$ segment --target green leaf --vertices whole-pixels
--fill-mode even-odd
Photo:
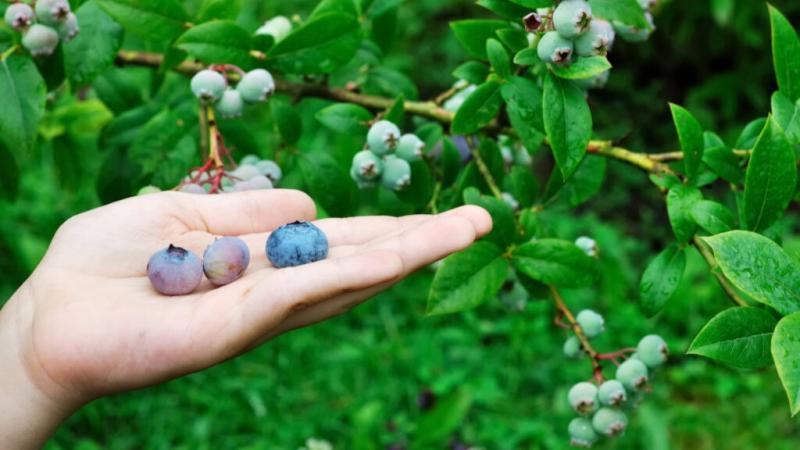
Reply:
[[[527,37],[527,34],[524,30],[516,28],[505,28],[503,29],[497,30],[496,34],[505,45],[514,53],[521,51],[523,49],[528,48],[529,44]]]
[[[564,181],[560,173],[553,172],[547,184],[546,195],[547,199],[556,197],[567,202],[573,208],[578,206],[589,200],[597,194],[601,188],[605,179],[607,166],[607,159],[597,155],[587,155],[574,174],[569,180]]]
[[[486,51],[490,62],[496,74],[502,78],[507,78],[511,76],[511,66],[508,53],[502,43],[496,39],[488,39],[486,43],[487,48]]]
[[[332,156],[323,150],[299,155],[298,164],[309,193],[330,216],[346,216],[352,214],[357,194],[357,189],[346,170],[340,167]]]
[[[75,12],[80,25],[80,33],[71,41],[63,45],[64,70],[74,89],[90,83],[99,75],[113,64],[118,51],[122,45],[123,33],[123,28],[92,1],[85,3]]]
[[[509,0],[512,2],[530,9],[533,9],[546,7],[553,6],[553,0]]]
[[[789,141],[794,145],[800,144],[800,100],[796,103],[791,101],[784,92],[776,91],[771,98],[771,107],[774,120],[784,131]]]
[[[348,103],[339,103],[328,106],[322,109],[316,113],[315,118],[326,127],[338,133],[351,134],[365,134],[368,129],[368,123],[373,117],[372,113],[366,109],[360,106]]]
[[[472,397],[468,389],[462,388],[438,400],[432,410],[425,413],[417,422],[413,440],[415,448],[441,448],[442,445],[437,446],[433,444],[444,444],[464,421],[472,405]]]
[[[500,20],[489,20],[471,19],[452,22],[449,24],[456,38],[472,57],[487,60],[486,45],[487,40],[496,36],[496,31],[508,26],[507,22]]]
[[[309,17],[312,19],[323,14],[333,12],[343,13],[352,16],[358,16],[358,10],[353,0],[321,0],[314,9]],[[373,14],[369,17],[372,17],[379,14],[383,11],[379,11],[376,15],[372,10],[377,9],[384,9],[380,6],[384,5],[391,8],[391,5],[387,5],[395,0],[378,0],[373,3],[373,8],[369,11]]]
[[[751,307],[735,307],[723,311],[710,320],[696,336],[687,353],[703,356],[719,361],[731,367],[743,369],[754,369],[768,367],[772,362],[772,357],[770,353],[770,341],[777,323],[776,319],[767,310]]]
[[[583,160],[592,132],[592,116],[583,91],[570,82],[548,75],[545,79],[544,85],[543,104],[544,127],[557,164],[565,181],[573,174]]]
[[[717,234],[732,230],[735,226],[735,216],[727,207],[717,202],[706,200],[702,200],[693,204],[691,208],[691,216],[695,223],[703,229],[711,234]]]
[[[725,145],[724,141],[715,134],[711,132],[704,132],[704,141],[705,149],[703,153],[703,162],[718,175],[727,181],[734,184],[741,184],[744,179],[744,174],[739,159],[730,148]]]
[[[596,279],[595,261],[571,242],[555,239],[539,239],[519,246],[512,252],[512,263],[517,270],[534,279],[550,285],[568,288],[584,287],[592,284]]]
[[[504,180],[504,189],[513,195],[523,208],[531,207],[534,203],[538,192],[538,184],[530,167],[518,165],[513,165],[509,173]]]
[[[507,106],[507,111],[510,122],[522,141],[523,145],[530,151],[534,151],[539,148],[544,140],[544,130],[542,104],[542,91],[534,81],[526,78],[513,76],[501,87],[501,95]]]
[[[416,100],[419,96],[418,90],[414,82],[405,74],[399,71],[385,66],[371,68],[363,86],[365,93],[369,94],[393,97],[402,96],[410,100]]]
[[[288,102],[273,98],[270,102],[271,112],[280,133],[286,143],[290,145],[295,145],[302,135],[302,120],[295,107]]]
[[[793,416],[800,413],[800,313],[795,313],[787,316],[780,320],[774,331],[771,344],[771,350],[777,371],[788,397],[791,412]]]
[[[649,317],[657,314],[667,303],[675,292],[683,276],[686,264],[685,250],[674,243],[661,252],[650,262],[645,270],[640,283],[640,294],[644,311]]]
[[[275,67],[285,72],[306,74],[319,73],[329,73],[350,61],[358,50],[360,41],[360,28],[358,20],[352,15],[340,13],[324,13],[295,29],[292,33],[277,44],[269,53],[269,60]]]
[[[745,126],[737,140],[734,148],[743,149],[752,149],[761,132],[765,128],[767,118],[760,118],[752,121]]]
[[[405,98],[402,94],[395,99],[395,100],[391,107],[387,109],[384,115],[384,119],[391,122],[396,124],[400,124],[404,122],[405,118]]]
[[[489,70],[486,65],[477,61],[469,61],[455,68],[452,74],[457,78],[464,80],[472,84],[481,84],[485,81],[489,74]]]
[[[241,0],[204,0],[196,16],[195,23],[202,23],[214,20],[236,20],[239,14],[241,7]]]
[[[753,149],[746,174],[744,197],[744,221],[747,228],[756,231],[764,230],[773,224],[783,215],[794,195],[797,182],[797,169],[794,149],[787,139],[784,133],[771,117],[769,118]]]
[[[464,203],[479,206],[488,211],[492,218],[493,222],[493,227],[491,233],[485,237],[486,240],[494,242],[504,247],[513,243],[517,235],[514,213],[510,206],[504,201],[494,197],[482,195],[478,189],[473,187],[469,187],[463,192]]]
[[[186,29],[189,18],[181,3],[176,0],[96,0],[98,5],[102,8],[128,31],[147,41],[164,42],[171,42]]]
[[[15,158],[0,140],[0,158],[3,162],[0,166],[0,198],[12,201],[16,199],[19,189],[20,172]]]
[[[674,233],[677,239],[680,243],[685,243],[692,239],[696,231],[697,227],[692,217],[691,211],[695,204],[703,199],[702,194],[697,188],[683,185],[677,185],[669,190],[667,197],[667,206],[669,219]]]
[[[179,155],[173,155],[175,149],[184,138],[192,132],[192,124],[196,124],[197,108],[196,103],[187,101],[171,109],[165,109],[152,116],[146,124],[139,129],[134,138],[129,154],[130,159],[141,167],[143,175],[152,175],[158,171],[162,172],[159,187],[166,188],[174,186],[181,177],[181,172],[185,173],[188,165],[179,170],[174,168],[175,158],[180,159]]]
[[[428,315],[450,314],[473,308],[495,297],[506,278],[508,269],[508,262],[502,258],[502,249],[491,242],[479,241],[462,252],[456,253],[446,258],[434,277],[429,296],[427,310]]]
[[[726,278],[736,287],[758,302],[768,305],[784,315],[800,310],[800,262],[790,256],[777,244],[764,236],[748,231],[732,231],[701,239],[712,248],[718,264]]]
[[[44,113],[46,90],[45,83],[35,65],[29,57],[18,55],[12,55],[0,62],[0,105],[3,105],[0,117],[0,139],[9,151],[15,154],[27,153],[33,149],[37,135],[37,127]]]
[[[513,58],[513,62],[518,65],[529,66],[537,64],[541,60],[538,56],[537,50],[534,48],[526,48],[517,52]]]
[[[529,10],[508,0],[479,0],[475,3],[509,20],[518,20],[530,12]]]
[[[231,21],[210,21],[194,27],[185,32],[177,41],[175,45],[193,57],[209,64],[233,64],[246,68],[252,66],[250,53],[252,38],[248,32]]]
[[[800,98],[800,40],[795,30],[785,16],[773,6],[769,5],[771,28],[773,59],[777,82],[779,87],[793,102]]]
[[[424,161],[415,161],[410,164],[412,171],[411,179],[412,181],[410,186],[395,194],[402,201],[420,208],[424,208],[429,202],[433,193],[434,180],[428,163]]]
[[[499,112],[502,103],[500,93],[501,84],[496,81],[488,81],[477,88],[464,102],[455,115],[451,128],[451,132],[455,134],[471,134],[486,125],[494,119]]]
[[[676,104],[670,104],[670,107],[684,157],[684,166],[687,177],[690,181],[694,180],[698,175],[703,156],[704,149],[705,149],[702,126],[689,111]]]
[[[574,62],[568,66],[550,65],[551,71],[557,76],[564,79],[577,80],[591,78],[611,69],[612,67],[605,56],[592,56],[590,57],[580,57]]]
[[[640,28],[649,28],[650,26],[645,17],[642,8],[637,0],[589,0],[589,3],[592,8],[593,14],[597,17],[601,17],[609,21],[617,21]]]

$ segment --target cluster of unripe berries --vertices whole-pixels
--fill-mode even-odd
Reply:
[[[22,33],[22,46],[35,56],[44,56],[51,55],[57,47],[60,41],[69,41],[79,34],[79,26],[77,16],[73,13],[67,0],[38,0],[31,3],[19,2],[9,5],[5,12],[4,19],[7,25]]]
[[[214,286],[222,286],[233,282],[243,275],[250,262],[250,254],[248,246],[242,239],[235,237],[223,237],[214,240],[205,250],[202,260],[192,252],[183,248],[170,245],[152,255],[147,264],[147,273],[152,286],[161,294],[171,296],[186,295],[196,290],[202,281],[203,273]],[[328,241],[323,231],[309,222],[294,222],[280,227],[272,232],[266,242],[265,250],[268,259],[274,267],[279,268],[297,266],[325,259],[328,253]]]
[[[231,118],[241,116],[247,103],[252,104],[266,101],[275,92],[275,82],[270,72],[264,69],[256,69],[243,74],[235,87],[231,87],[223,74],[213,69],[206,69],[195,74],[191,81],[191,88],[196,97],[204,104],[213,104],[216,111],[222,118]]]
[[[350,173],[352,178],[362,188],[373,187],[379,182],[388,189],[395,191],[400,191],[410,186],[412,171],[409,163],[421,160],[425,146],[424,142],[414,134],[402,134],[397,125],[385,120],[381,120],[372,125],[367,134],[367,145],[365,150],[358,152],[353,159]]]
[[[577,57],[606,56],[612,47],[617,35],[628,42],[641,42],[647,40],[654,30],[653,19],[650,11],[658,0],[639,0],[650,26],[645,28],[630,26],[618,21],[611,22],[593,15],[592,8],[586,0],[563,0],[554,8],[544,8],[525,17],[524,22],[528,31],[536,31],[542,33],[533,37],[539,58],[546,63],[564,66],[571,64]],[[596,77],[585,80],[580,80],[579,84],[585,88],[602,87],[610,74],[606,71]]]
[[[237,192],[266,189],[272,189],[279,183],[282,177],[282,171],[279,165],[274,161],[260,158],[254,155],[246,155],[234,170],[224,175],[221,180],[221,192]],[[208,194],[213,188],[213,175],[209,172],[200,173],[194,170],[183,181],[178,190],[185,193],[198,194]],[[138,191],[139,196],[162,191],[156,186],[145,186]]]
[[[658,335],[648,335],[640,340],[634,353],[617,367],[614,379],[607,380],[598,385],[590,382],[579,382],[568,391],[568,401],[573,410],[580,415],[570,422],[568,429],[573,446],[589,448],[601,437],[614,437],[623,433],[628,424],[628,418],[623,409],[634,406],[636,399],[648,385],[650,372],[667,361],[668,349],[666,342]],[[583,310],[575,317],[586,338],[592,339],[604,332],[604,321],[601,315],[591,310]],[[578,338],[572,335],[564,345],[564,353],[571,358],[578,358],[585,354]]]

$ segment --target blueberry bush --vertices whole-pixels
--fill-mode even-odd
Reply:
[[[48,446],[54,448],[434,449],[439,448],[747,448],[797,448],[800,402],[800,259],[798,165],[800,148],[800,8],[792,2],[609,0],[336,0],[277,2],[246,0],[39,0],[0,2],[0,232],[0,298],[7,298],[37,263],[58,224],[76,212],[131,196],[173,189],[201,196],[275,187],[301,189],[315,198],[321,216],[438,213],[466,203],[482,206],[492,214],[495,229],[486,238],[409,279],[353,314],[284,338],[243,358],[158,388],[96,402],[66,423]],[[168,296],[192,291],[204,274],[220,285],[236,280],[251,258],[238,242],[220,239],[202,257],[173,246],[155,254],[147,269],[155,287]],[[270,237],[270,261],[285,267],[281,248],[314,241],[314,251],[303,262],[319,259],[328,247],[313,225],[293,224]]]

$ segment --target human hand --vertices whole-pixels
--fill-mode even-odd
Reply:
[[[314,219],[314,203],[301,191],[269,190],[206,196],[169,192],[128,199],[73,217],[58,230],[42,263],[0,312],[0,366],[21,368],[14,379],[11,372],[0,376],[0,384],[27,382],[35,405],[43,405],[65,416],[95,397],[150,385],[206,368],[238,355],[281,333],[342,313],[416,270],[468,245],[491,229],[491,218],[478,207],[463,207],[437,216],[369,217],[321,220],[315,223],[326,233],[331,247],[328,260],[287,269],[272,269],[263,253],[269,231],[289,221]],[[196,292],[182,297],[163,297],[151,287],[145,270],[148,259],[155,252],[171,243],[200,254],[215,237],[225,235],[241,236],[251,249],[251,263],[244,277],[231,284],[216,289],[205,279]],[[12,413],[0,410],[0,420]]]

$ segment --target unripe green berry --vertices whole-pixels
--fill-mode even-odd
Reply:
[[[612,24],[617,35],[622,39],[628,42],[635,43],[645,42],[651,35],[655,29],[653,17],[651,13],[647,12],[645,16],[650,26],[644,28],[628,25],[618,21],[613,21]]]
[[[592,257],[596,257],[599,252],[598,246],[595,240],[585,236],[581,236],[575,240],[575,245],[585,252],[588,256]]]
[[[594,311],[589,309],[579,311],[576,320],[586,336],[591,339],[601,334],[604,330],[604,320],[602,316]]]
[[[58,31],[59,35],[63,41],[68,42],[75,38],[79,34],[80,30],[77,17],[74,13],[70,12],[67,17],[63,22],[58,25]]]
[[[409,162],[421,161],[423,155],[423,151],[425,147],[425,143],[420,138],[413,134],[405,134],[401,136],[396,149],[396,156]]]
[[[137,196],[140,196],[155,193],[161,192],[161,189],[155,186],[150,185],[142,187],[137,193]]]
[[[565,38],[572,39],[584,33],[589,29],[592,19],[592,7],[584,0],[564,0],[558,6],[553,13],[552,20],[556,31]]]
[[[544,34],[540,40],[537,47],[537,53],[540,59],[546,63],[561,64],[568,64],[572,58],[574,50],[573,42],[563,37],[555,31],[551,31]]]
[[[255,166],[251,165],[239,165],[235,170],[231,172],[231,176],[235,178],[240,181],[247,181],[257,176],[261,175],[261,173]]]
[[[600,408],[594,415],[592,419],[592,425],[595,431],[600,434],[609,437],[614,437],[623,433],[628,423],[628,417],[621,411],[610,408]]]
[[[647,367],[642,361],[637,358],[629,358],[618,367],[616,371],[616,379],[620,381],[628,390],[635,391],[641,390],[647,384],[648,378],[648,371]]]
[[[571,421],[568,427],[568,431],[570,435],[570,442],[572,446],[586,448],[590,448],[597,440],[599,436],[594,429],[590,420],[582,417],[577,417]]]
[[[644,364],[650,368],[658,367],[667,361],[669,352],[667,345],[663,338],[657,335],[648,335],[641,339],[637,346],[636,355]]]
[[[252,190],[268,189],[272,189],[274,187],[272,181],[267,177],[263,175],[258,175],[246,181],[248,182]]]
[[[250,154],[245,156],[241,159],[239,164],[242,165],[250,165],[254,166],[259,162],[262,160],[257,156],[252,154]]]
[[[650,11],[657,5],[658,1],[659,0],[638,0],[639,3],[641,7],[645,12]]]
[[[519,210],[520,206],[519,202],[517,201],[513,195],[507,192],[502,192],[501,195],[502,199],[512,210],[517,211]]]
[[[355,155],[352,162],[352,170],[358,175],[359,179],[366,181],[372,181],[378,179],[381,175],[383,171],[383,162],[380,157],[367,150],[363,150]]]
[[[44,56],[51,55],[59,43],[59,37],[57,31],[47,26],[39,24],[34,24],[27,29],[24,34],[22,40],[22,44],[33,56]]]
[[[273,77],[267,70],[261,69],[255,69],[245,74],[236,86],[236,90],[240,93],[243,100],[249,103],[254,103],[266,101],[271,94],[275,92],[275,83]]]
[[[569,358],[576,359],[584,355],[584,352],[581,346],[579,339],[573,335],[568,338],[565,342],[563,346],[563,351],[565,355]]]
[[[234,89],[226,89],[222,96],[215,105],[215,109],[222,118],[232,118],[239,117],[242,115],[244,108],[244,102],[239,92]]]
[[[516,149],[514,153],[514,163],[518,165],[525,166],[529,166],[532,164],[533,160],[528,150],[524,147],[519,147],[521,148]]]
[[[48,25],[55,26],[66,20],[68,15],[71,11],[69,3],[65,0],[37,0],[35,7],[35,11],[38,22]]]
[[[568,400],[570,405],[578,414],[585,415],[592,413],[598,408],[598,392],[597,388],[594,384],[587,382],[580,382],[573,386],[568,393]]]
[[[5,22],[11,27],[19,31],[26,29],[33,24],[35,17],[34,11],[28,4],[22,3],[15,3],[10,5],[9,5],[5,12],[4,17]]]
[[[574,42],[575,52],[578,56],[605,56],[611,48],[615,37],[615,33],[611,24],[607,21],[600,19],[594,19],[588,31],[576,38]]]
[[[411,183],[411,168],[408,162],[392,155],[388,155],[384,161],[383,172],[381,176],[381,183],[387,188],[396,191],[401,191],[408,187]]]
[[[210,103],[214,102],[220,99],[226,90],[227,84],[225,77],[221,74],[213,70],[206,69],[201,71],[194,75],[191,81],[191,88],[196,97],[203,102]]]
[[[277,42],[285,38],[292,30],[292,24],[290,20],[283,16],[277,16],[265,22],[260,28],[258,28],[255,33],[257,35],[269,35],[273,37],[276,43]]]
[[[361,176],[358,172],[357,167],[353,166],[350,171],[351,178],[355,181],[359,189],[373,188],[377,185],[377,181],[373,180],[367,180],[361,177]]]
[[[192,183],[182,185],[179,190],[181,192],[193,194],[207,194],[207,192],[202,186]]]
[[[279,165],[275,162],[270,160],[264,160],[256,163],[255,166],[259,171],[263,175],[267,177],[273,184],[277,184],[282,178],[282,170]]]
[[[386,120],[382,120],[377,122],[368,130],[367,141],[369,149],[377,155],[386,155],[392,152],[397,148],[401,134],[399,128],[394,124]]]
[[[598,390],[598,397],[601,404],[607,406],[619,406],[625,403],[627,399],[626,391],[624,386],[619,380],[608,380],[601,384]]]

